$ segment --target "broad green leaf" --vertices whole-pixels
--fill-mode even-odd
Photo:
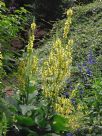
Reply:
[[[35,109],[36,107],[32,105],[20,105],[20,108],[23,115],[26,115],[26,113]]]
[[[52,128],[54,131],[59,133],[61,131],[65,131],[66,129],[66,119],[60,115],[55,115],[53,118]]]
[[[35,125],[35,123],[33,119],[32,118],[19,115],[15,116],[15,118],[19,124],[21,124],[25,126],[31,126]]]
[[[39,115],[36,117],[35,118],[35,122],[38,126],[42,128],[46,127],[46,121],[44,117]]]

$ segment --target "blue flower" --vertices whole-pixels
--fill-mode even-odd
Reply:
[[[72,104],[76,105],[74,104],[76,104],[76,99],[74,98],[71,99]]]
[[[84,93],[84,91],[82,87],[80,86],[78,86],[78,88],[80,97],[81,99]]]
[[[93,58],[93,53],[91,49],[89,52],[88,59],[87,63],[91,65],[94,64],[95,64],[95,61],[96,63],[94,56]]]
[[[88,76],[92,76],[92,71],[88,68],[86,68],[86,73]]]
[[[81,65],[84,67],[86,67],[87,66],[86,62]]]
[[[82,72],[82,69],[81,65],[78,64],[79,73],[80,72]]]
[[[82,94],[84,93],[84,91],[82,87],[80,86],[78,86],[79,93]]]
[[[73,84],[70,84],[69,89],[71,91],[75,90],[73,89],[75,88],[71,85]]]
[[[67,98],[69,98],[69,93],[68,92],[64,92],[63,95]]]
[[[87,80],[88,80],[86,75],[83,75],[83,82],[87,82]]]
[[[71,133],[67,133],[66,136],[73,136],[73,134]]]
[[[80,90],[79,94],[80,93],[81,96],[82,94],[83,96],[84,90]]]

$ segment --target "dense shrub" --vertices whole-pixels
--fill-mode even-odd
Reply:
[[[0,3],[0,19],[1,17],[0,25],[0,29],[1,27],[0,32],[0,43],[4,43],[6,40],[8,44],[9,40],[13,37],[16,37],[18,32],[23,29],[24,26],[27,21],[27,20],[26,16],[27,12],[24,8],[22,8],[19,10],[14,11],[14,14],[10,14],[10,9],[6,8],[5,3],[4,4],[1,0]]]
[[[15,53],[15,51],[11,44],[12,44],[12,40],[16,38],[16,39],[18,38],[19,42],[21,39],[22,45],[23,47],[24,40],[22,35],[21,34],[22,31],[26,32],[25,31],[24,29],[27,24],[29,20],[29,19],[26,18],[28,17],[30,13],[25,9],[22,6],[19,10],[13,9],[15,8],[9,9],[7,8],[4,2],[0,1],[0,50],[2,50],[2,53],[4,57],[5,69],[9,70],[7,71],[13,71],[9,69],[9,64],[12,65],[9,63],[8,62],[13,60],[13,56]],[[15,59],[13,62],[14,63]],[[15,44],[14,46],[16,46]],[[11,65],[10,67],[12,67]]]

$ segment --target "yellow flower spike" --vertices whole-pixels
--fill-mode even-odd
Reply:
[[[73,10],[71,8],[67,10],[67,16],[72,16],[73,14]]]
[[[82,104],[78,104],[77,107],[78,110],[80,111],[84,109],[85,108]]]
[[[64,115],[64,111],[63,107],[60,107],[60,114]]]
[[[58,113],[63,116],[66,116],[73,111],[73,106],[70,102],[70,100],[67,100],[65,97],[61,96],[59,98],[59,96],[61,93],[62,88],[64,87],[65,81],[69,76],[70,78],[70,68],[72,61],[72,47],[73,41],[71,40],[70,39],[65,48],[64,44],[65,45],[61,39],[59,38],[57,38],[55,42],[54,41],[53,46],[49,55],[48,59],[45,61],[44,62],[41,72],[42,77],[42,81],[43,95],[46,97],[45,91],[46,93],[46,91],[50,92],[50,95],[48,96],[48,102],[50,97],[52,105],[52,106],[54,110]],[[70,29],[71,21],[71,17],[68,17],[65,23],[63,38],[67,38],[67,35]]]
[[[56,48],[57,47],[61,47],[61,40],[58,38],[55,43]]]
[[[28,44],[27,49],[28,54],[31,54],[33,52],[34,40],[35,40],[34,31],[36,27],[36,25],[34,21],[31,25],[31,31]]]
[[[62,98],[62,104],[65,104],[65,98]]]
[[[65,112],[65,114],[67,114],[68,116],[68,114],[72,113],[72,110],[68,107]]]
[[[31,25],[31,30],[35,30],[36,26],[35,22],[34,21]]]
[[[67,20],[66,18],[64,29],[63,38],[67,38],[67,36],[69,32],[71,23],[72,23],[72,18],[71,18],[73,14],[73,10],[72,9],[68,9],[70,10],[67,10]]]
[[[27,85],[28,83],[29,85],[30,81],[32,81],[34,76],[36,73],[38,69],[38,59],[36,55],[34,55],[34,50],[33,46],[35,38],[34,37],[34,32],[36,25],[34,22],[31,24],[31,29],[28,43],[27,48],[27,52],[22,56],[24,56],[22,60],[21,59],[18,67],[18,73],[17,78],[18,76],[17,80],[18,78],[18,86],[21,91],[22,89],[24,93],[26,93]]]
[[[73,39],[71,39],[68,41],[68,45],[71,46],[72,46],[74,42]]]
[[[33,56],[32,59],[32,73],[36,73],[36,72],[38,68],[37,65],[38,67],[38,58],[35,56]]]
[[[82,107],[79,103],[77,109],[80,110],[82,109]]]
[[[0,59],[3,59],[2,53],[0,51]]]

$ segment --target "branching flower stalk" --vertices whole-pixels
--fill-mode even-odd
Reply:
[[[50,99],[51,105],[57,113],[64,115],[67,115],[72,112],[73,108],[73,107],[69,99],[67,99],[62,96],[61,97],[62,90],[65,84],[66,79],[70,77],[71,71],[70,73],[70,69],[72,62],[72,50],[73,40],[69,40],[66,45],[62,42],[62,41],[66,39],[69,31],[70,30],[71,20],[71,19],[73,12],[70,8],[67,12],[67,18],[65,23],[63,36],[63,40],[59,38],[55,39],[57,40],[53,43],[53,46],[50,53],[48,58],[44,63],[42,69],[42,78],[43,86],[42,84],[43,90],[43,94],[45,98],[49,101]]]

